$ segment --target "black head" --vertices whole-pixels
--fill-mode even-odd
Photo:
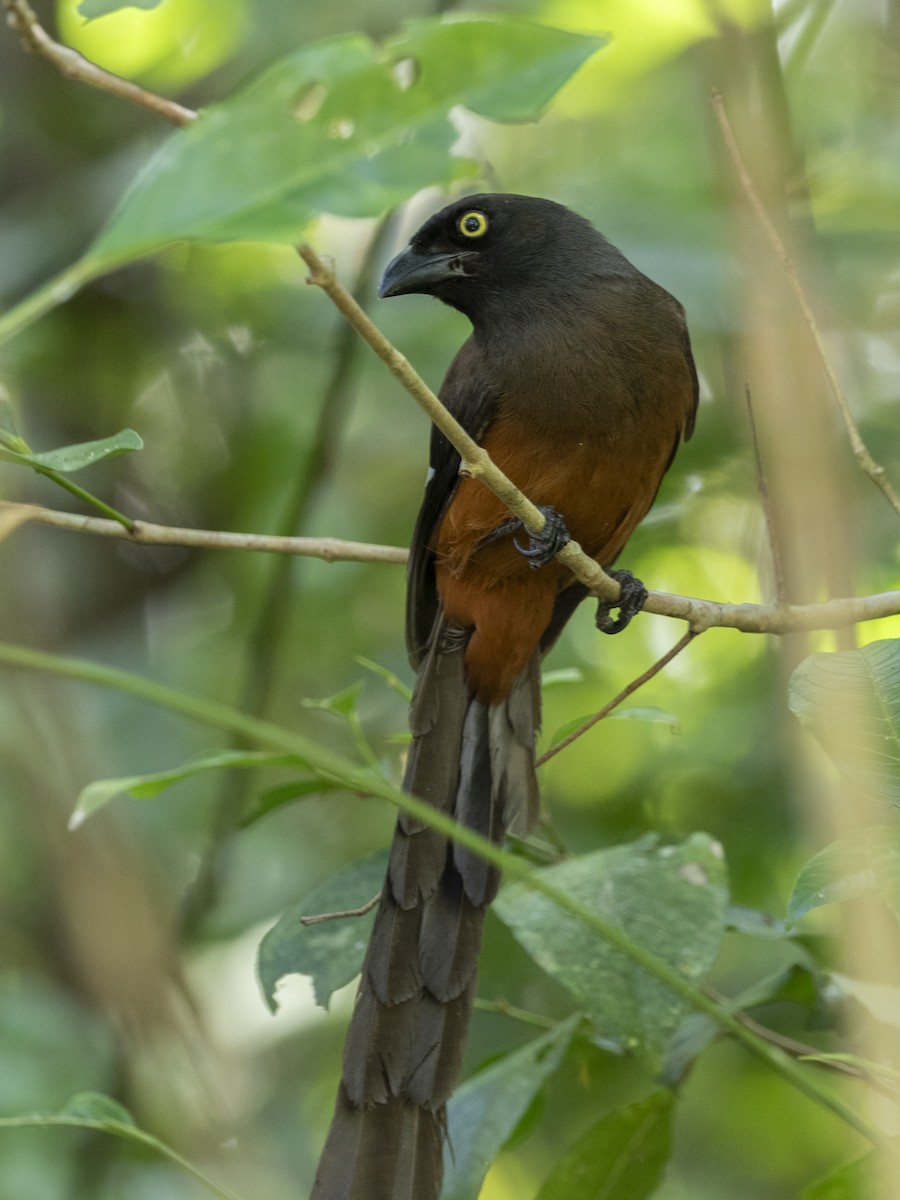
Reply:
[[[525,288],[528,292],[565,289],[576,274],[581,277],[596,256],[619,256],[590,223],[567,208],[549,200],[518,195],[478,194],[458,200],[428,219],[411,240],[410,245],[387,266],[378,292],[383,298],[412,293],[430,294],[460,310],[474,320],[511,302],[514,297],[521,301]]]

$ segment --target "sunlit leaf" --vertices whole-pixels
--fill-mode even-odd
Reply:
[[[725,868],[720,845],[705,834],[694,834],[679,846],[659,846],[653,836],[546,868],[541,876],[618,926],[634,941],[678,968],[688,979],[701,980],[713,964],[721,939],[728,897]],[[566,988],[593,1019],[598,1037],[658,1063],[668,1038],[688,1010],[686,1003],[618,951],[559,910],[549,900],[518,883],[503,889],[494,908],[536,962]]]
[[[251,768],[269,765],[306,766],[297,757],[267,752],[234,751],[226,750],[205,755],[177,767],[162,772],[94,781],[82,790],[69,823],[70,828],[77,828],[93,813],[116,797],[127,793],[138,799],[150,799],[175,784],[193,775],[214,770],[238,768]]]
[[[476,1200],[488,1168],[509,1139],[546,1079],[557,1069],[582,1018],[580,1014],[575,1014],[554,1029],[501,1059],[467,1080],[454,1095],[448,1107],[448,1143],[445,1149],[445,1176],[441,1200]]]
[[[670,1152],[672,1117],[675,1097],[671,1091],[658,1091],[642,1101],[606,1115],[583,1134],[555,1167],[538,1194],[537,1200],[622,1200],[644,1200],[655,1192],[661,1180]]]
[[[871,1153],[835,1169],[800,1192],[800,1200],[871,1200],[877,1193],[875,1184],[879,1176],[879,1164],[875,1153]],[[894,1138],[892,1142],[896,1151],[900,1151],[900,1139]]]
[[[290,973],[311,975],[316,1002],[326,1008],[334,991],[348,983],[359,973],[374,918],[374,911],[358,916],[340,917],[306,927],[300,919],[305,916],[347,912],[365,905],[380,892],[387,868],[387,854],[379,852],[337,873],[285,913],[267,933],[261,942],[257,962],[257,975],[266,1003],[273,1012],[277,1009],[276,989],[279,981]]]
[[[855,785],[863,786],[881,799],[900,804],[900,641],[886,640],[872,643],[858,650],[815,654],[803,661],[793,673],[789,688],[789,703],[792,710],[811,731],[848,779]]]
[[[51,451],[36,453],[12,448],[10,437],[4,438],[4,445],[0,445],[0,460],[13,462],[33,467],[42,467],[65,474],[72,473],[103,460],[124,453],[141,449],[143,445],[142,439],[134,430],[126,429],[114,435],[99,440],[62,447]]]
[[[460,172],[449,156],[457,134],[447,115],[454,105],[464,105],[483,116],[502,121],[535,120],[558,89],[603,41],[515,19],[453,19],[412,21],[403,34],[379,47],[363,36],[349,35],[315,43],[292,52],[236,96],[203,112],[197,120],[172,136],[139,176],[87,257],[99,265],[126,261],[172,241],[184,239],[296,241],[314,216],[324,211],[346,216],[372,216],[398,203],[425,185],[450,182]]]
[[[878,893],[900,917],[900,826],[875,826],[854,831],[835,841],[813,856],[802,868],[794,885],[788,906],[787,919],[795,923],[812,909],[819,906]]]

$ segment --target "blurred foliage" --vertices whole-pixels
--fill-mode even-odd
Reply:
[[[452,189],[487,186],[550,196],[580,211],[686,305],[703,388],[698,430],[669,473],[653,513],[628,546],[627,562],[651,587],[740,602],[773,596],[773,571],[748,432],[744,387],[749,380],[792,599],[898,587],[896,518],[854,466],[778,264],[757,234],[706,100],[719,87],[756,180],[800,268],[868,445],[889,470],[900,458],[896,403],[900,385],[900,4],[831,0],[502,0],[468,6],[611,40],[566,85],[538,124],[499,125],[458,107],[438,140],[460,156],[439,180]],[[283,977],[274,1016],[254,981],[254,962],[264,931],[336,874],[388,842],[389,806],[340,791],[310,792],[289,768],[222,773],[184,765],[251,759],[213,731],[126,695],[2,668],[0,689],[0,1116],[61,1110],[71,1096],[95,1090],[116,1097],[146,1130],[242,1196],[278,1200],[308,1191],[336,1085],[349,988],[318,1010],[307,979]],[[288,246],[181,244],[97,279],[2,347],[3,426],[42,450],[100,441],[129,426],[145,449],[94,463],[78,479],[126,515],[180,526],[326,535],[404,545],[420,495],[428,428],[381,365],[354,343]],[[824,754],[788,711],[788,675],[810,651],[853,653],[846,634],[772,639],[711,629],[639,692],[638,708],[675,719],[605,721],[541,770],[553,837],[571,854],[620,853],[650,832],[682,845],[700,830],[724,847],[733,912],[708,982],[784,1040],[897,1065],[896,867],[891,810],[837,770],[848,748],[823,734]],[[389,680],[410,681],[402,643],[403,579],[399,568],[129,545],[27,524],[0,545],[0,638],[100,661],[262,714],[354,760],[366,751],[389,779],[399,777],[406,703]],[[465,1087],[493,1115],[491,1150],[509,1140],[483,1185],[484,1200],[553,1196],[552,1164],[573,1198],[592,1146],[630,1144],[635,1121],[647,1130],[645,1170],[631,1158],[620,1194],[674,1200],[780,1200],[808,1196],[896,1196],[898,1184],[866,1165],[838,1169],[868,1149],[856,1134],[707,1025],[683,1028],[674,1122],[649,1064],[574,1024],[566,978],[541,970],[500,919],[489,918],[479,995],[499,1002],[474,1020]],[[7,34],[0,39],[0,291],[6,310],[83,256],[141,170],[194,134],[61,77]],[[326,37],[403,38],[402,22],[453,6],[386,0],[326,5],[275,0],[164,0],[153,8],[58,0],[58,36],[100,63],[198,108],[239,106],[272,65]],[[172,1164],[93,1131],[0,1130],[0,1200],[190,1199],[208,1193]],[[544,694],[545,739],[606,701],[679,637],[672,621],[644,616],[621,639],[599,639],[586,606],[554,651],[550,667],[578,669]],[[443,195],[433,188],[386,222],[325,215],[311,236],[371,302],[371,278]],[[467,331],[460,315],[413,297],[371,310],[388,335],[434,385]],[[66,827],[81,789],[97,780],[160,776],[179,779],[150,800],[117,799],[71,833]],[[0,461],[2,497],[64,507],[53,481]],[[856,1111],[878,1112],[864,1081],[805,1067]],[[859,644],[900,637],[898,617],[857,629]],[[860,931],[878,927],[877,970],[866,972]],[[543,1049],[517,1011],[557,1023]],[[401,160],[401,183],[374,210],[424,182]],[[897,1112],[879,1095],[889,1133]],[[471,1190],[478,1164],[461,1156]],[[872,729],[862,708],[850,727]],[[252,156],[234,173],[253,178]]]

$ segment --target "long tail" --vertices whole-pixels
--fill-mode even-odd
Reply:
[[[310,1200],[437,1200],[440,1192],[447,1103],[459,1073],[473,1001],[484,913],[497,891],[498,872],[477,856],[401,813],[396,826],[386,878],[346,1042],[335,1113]],[[465,674],[466,635],[439,619],[430,649],[420,669],[409,721],[414,735],[403,787],[498,844],[510,827],[524,831],[533,823],[538,802],[533,743],[539,720],[539,659],[536,655],[503,702],[489,706],[470,696]]]

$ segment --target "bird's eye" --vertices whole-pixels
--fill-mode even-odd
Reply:
[[[479,238],[487,232],[488,226],[487,217],[481,212],[474,209],[463,214],[457,222],[457,228],[462,235],[469,238]]]

